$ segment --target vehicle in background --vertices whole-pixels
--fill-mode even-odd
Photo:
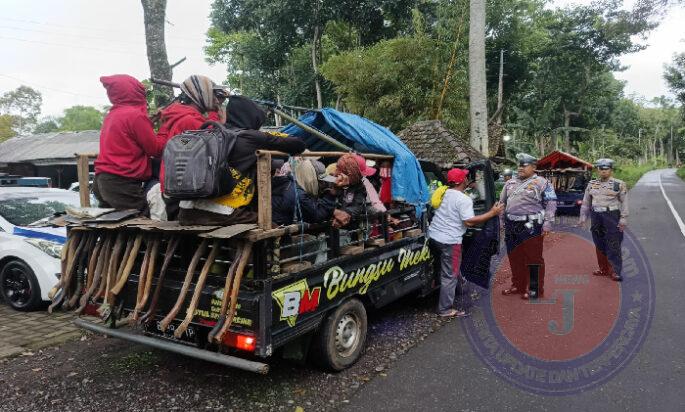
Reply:
[[[579,215],[584,195],[585,190],[591,178],[592,164],[565,152],[559,151],[554,151],[538,161],[537,168],[537,173],[549,180],[554,188],[557,195],[557,215]]]
[[[31,187],[52,188],[52,183],[51,178],[45,177],[24,177],[17,175],[0,174],[0,186],[5,187]]]
[[[55,214],[64,212],[66,207],[79,207],[79,194],[67,190],[50,188],[4,187],[0,189],[0,295],[4,301],[16,310],[27,311],[39,308],[48,298],[48,292],[57,282],[61,273],[60,258],[61,250],[66,238],[66,229],[62,227],[51,227],[47,220]]]

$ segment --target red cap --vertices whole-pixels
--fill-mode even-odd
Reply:
[[[468,175],[468,170],[461,169],[457,168],[452,168],[454,169],[449,170],[447,174],[447,182],[450,183],[460,184],[461,183],[465,180]]]
[[[366,160],[362,156],[355,154],[354,156],[356,160],[362,175],[367,177],[370,176],[374,175],[376,173],[376,169],[372,167],[370,167],[366,164]]]

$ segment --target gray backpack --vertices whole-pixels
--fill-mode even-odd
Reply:
[[[235,132],[214,121],[207,121],[201,126],[201,130],[186,131],[173,137],[167,142],[163,154],[164,170],[165,174],[164,183],[164,194],[170,198],[181,199],[194,199],[220,196],[226,194],[235,186],[227,164],[237,139]],[[212,129],[207,128],[211,125]]]

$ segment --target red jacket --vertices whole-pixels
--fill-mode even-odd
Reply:
[[[210,112],[206,118],[196,109],[191,106],[178,103],[174,103],[161,111],[161,119],[162,123],[159,129],[157,136],[166,143],[171,138],[188,130],[198,130],[206,120],[211,120],[218,121],[218,113],[214,112]],[[162,161],[160,169],[159,176],[162,192],[164,187],[164,164]]]
[[[102,76],[100,79],[107,91],[108,98],[113,105],[103,122],[100,137],[100,151],[95,163],[95,174],[108,173],[143,181],[148,180],[151,176],[151,164],[150,157],[156,157],[162,154],[165,141],[155,135],[152,124],[147,115],[147,104],[144,85],[134,78],[127,75]]]

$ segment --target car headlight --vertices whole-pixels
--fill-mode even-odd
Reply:
[[[29,239],[24,239],[26,242],[37,248],[48,255],[54,258],[60,258],[63,245],[58,243],[46,240],[40,239],[35,239],[27,238]]]

